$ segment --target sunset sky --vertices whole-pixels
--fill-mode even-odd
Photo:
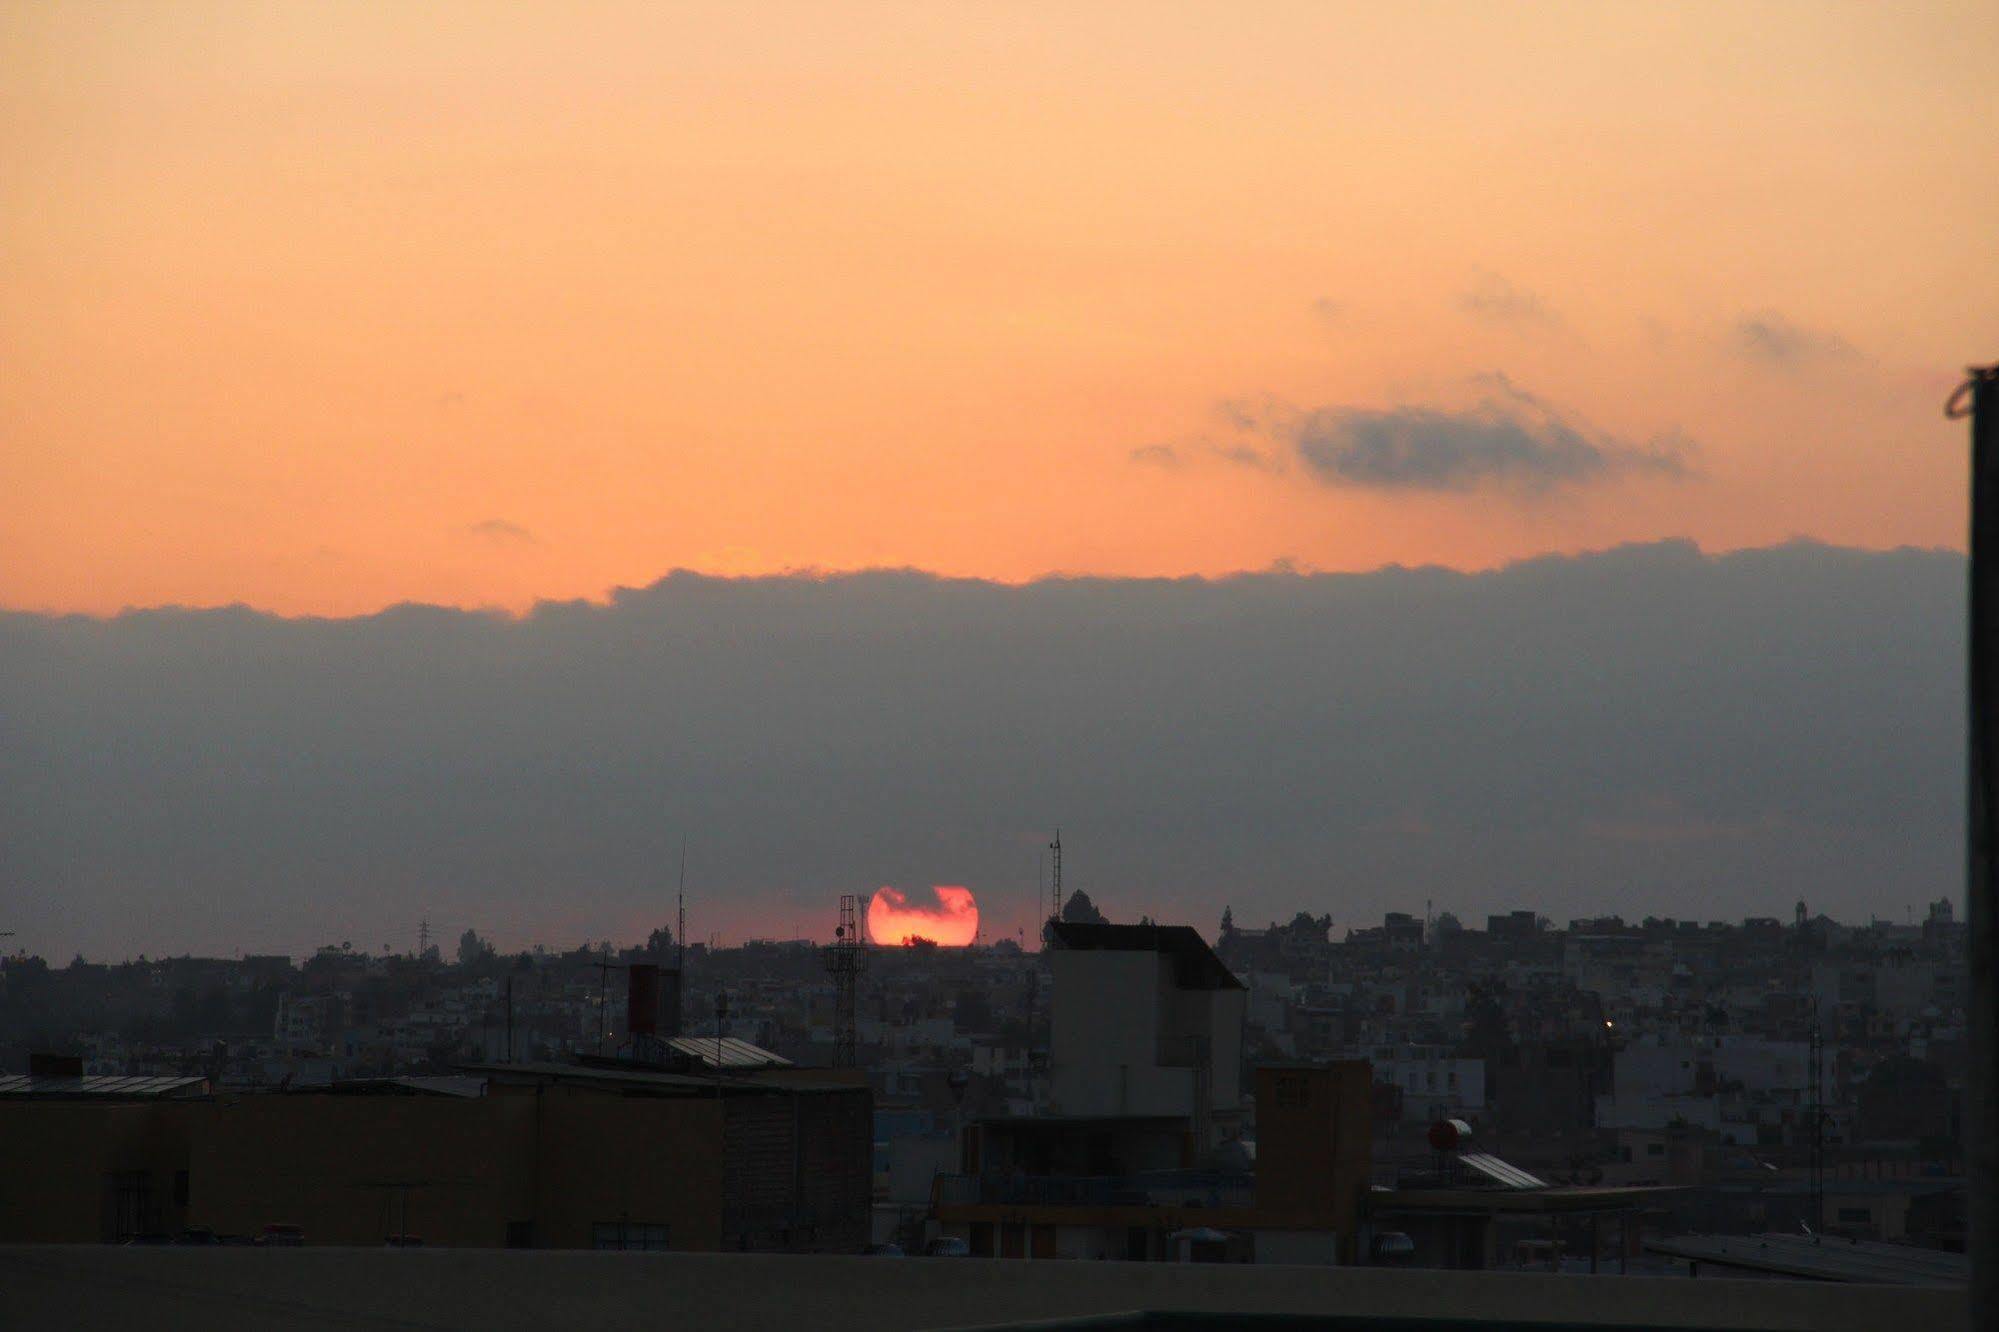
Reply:
[[[280,613],[356,614],[404,600],[515,608],[645,583],[676,567],[726,574],[899,565],[1017,582],[1043,573],[1172,574],[1434,562],[1483,569],[1526,555],[1685,535],[1712,552],[1808,536],[1860,546],[1962,545],[1964,435],[1939,412],[1964,363],[1999,356],[1999,173],[1990,170],[1999,5],[1946,5],[493,5],[54,5],[0,4],[0,606],[53,612],[241,602]]]

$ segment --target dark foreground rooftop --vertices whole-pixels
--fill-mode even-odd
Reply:
[[[1784,1234],[1744,1236],[1691,1235],[1646,1242],[1647,1251],[1723,1269],[1832,1281],[1922,1286],[1966,1287],[1970,1271],[1968,1255],[1888,1243]]]
[[[1964,1332],[1969,1320],[1961,1291],[1808,1281],[1661,1278],[1241,1265],[619,1252],[353,1248],[103,1247],[0,1247],[0,1282],[9,1326],[173,1329],[347,1327],[503,1330],[550,1327],[699,1326],[703,1331],[804,1326],[841,1332],[1035,1325],[1180,1328],[1211,1327],[1434,1329],[1573,1329],[1867,1332],[1906,1326],[1929,1332]]]

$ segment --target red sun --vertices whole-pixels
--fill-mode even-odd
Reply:
[[[963,886],[936,885],[930,890],[934,903],[916,903],[896,887],[881,887],[873,896],[867,909],[867,932],[876,946],[901,946],[918,937],[945,946],[964,946],[973,943],[978,929],[978,909],[972,891]]]

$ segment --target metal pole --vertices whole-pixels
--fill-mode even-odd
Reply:
[[[1823,1036],[1821,1023],[1815,1015],[1810,1036],[1809,1065],[1812,1082],[1808,1104],[1811,1118],[1810,1193],[1811,1221],[1815,1243],[1819,1243],[1825,1229],[1824,1200],[1824,1179]]]
[[[1968,396],[1972,435],[1968,693],[1969,709],[1967,891],[1971,993],[1968,1115],[1964,1128],[1969,1179],[1970,1326],[1999,1326],[1999,1032],[1994,1032],[1999,1013],[1999,877],[1995,877],[1994,832],[1999,823],[1999,715],[1999,365],[1973,369],[1945,410],[1956,417],[1960,402]]]

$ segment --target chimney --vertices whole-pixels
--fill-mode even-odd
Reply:
[[[651,963],[633,963],[629,969],[627,1031],[631,1037],[654,1036],[658,1032],[660,1009],[660,967]]]

